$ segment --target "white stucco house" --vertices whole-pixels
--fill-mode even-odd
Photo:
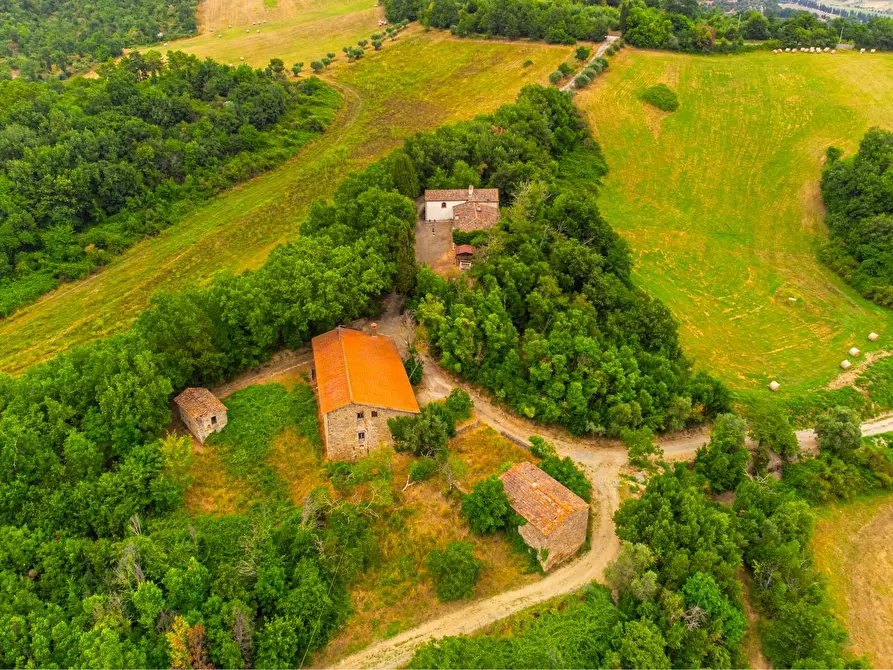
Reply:
[[[492,208],[498,212],[499,200],[499,189],[476,189],[471,185],[466,189],[425,190],[425,218],[427,222],[452,221],[455,216],[453,208],[466,203],[476,203],[483,207]]]

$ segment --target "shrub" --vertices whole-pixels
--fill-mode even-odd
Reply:
[[[544,459],[552,457],[557,457],[557,452],[554,446],[539,436],[530,436],[529,441],[531,445],[530,450],[533,455],[539,458]]]
[[[409,357],[404,362],[404,367],[411,385],[416,386],[423,380],[423,364],[416,355],[415,352],[411,352]]]
[[[472,544],[468,542],[455,541],[449,543],[444,550],[432,549],[428,555],[426,564],[434,582],[436,595],[442,601],[449,601],[472,597],[482,562],[474,557]]]
[[[556,85],[560,82],[564,75],[558,71],[554,71],[549,76],[549,82],[554,85]]]
[[[429,457],[423,457],[418,460],[413,462],[410,467],[409,477],[412,482],[419,482],[427,480],[436,473],[438,466],[437,461]]]
[[[658,84],[645,90],[640,97],[644,101],[659,109],[668,112],[673,112],[677,110],[679,106],[678,98],[674,91],[664,84]]]
[[[562,62],[558,67],[558,71],[564,76],[568,76],[574,72],[574,68],[566,62]]]
[[[533,65],[533,61],[529,59],[523,63],[523,67],[526,68],[527,68]]]
[[[456,229],[452,231],[452,236],[454,244],[458,245],[465,244],[469,244],[476,247],[485,246],[488,242],[489,238],[489,234],[487,230],[465,231]]]
[[[474,404],[469,394],[461,388],[454,388],[450,393],[445,402],[446,407],[455,422],[463,421],[470,418]]]
[[[430,403],[423,407],[417,416],[399,416],[390,418],[387,423],[394,440],[395,450],[400,451],[407,451],[416,456],[426,456],[433,457],[443,455],[447,440],[455,435],[455,424],[447,410],[439,403]]]
[[[505,492],[503,482],[495,476],[491,476],[475,485],[473,491],[462,498],[462,513],[468,520],[473,531],[479,534],[487,534],[506,527],[511,513],[511,508]]]

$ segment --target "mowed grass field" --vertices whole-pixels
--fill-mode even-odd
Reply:
[[[282,58],[288,68],[295,62],[302,61],[309,72],[310,61],[322,58],[328,52],[334,52],[343,57],[341,49],[382,30],[378,25],[378,20],[384,18],[383,8],[376,6],[375,0],[206,0],[199,5],[197,16],[199,33],[196,37],[171,43],[162,50],[177,49],[201,57],[211,57],[220,62],[237,65],[243,61],[255,67],[264,67],[272,57]]]
[[[0,322],[0,371],[13,373],[91,339],[128,329],[156,292],[176,290],[190,283],[205,284],[218,272],[237,272],[260,265],[275,245],[296,238],[300,221],[314,199],[330,195],[343,176],[388,152],[410,134],[490,111],[513,99],[525,84],[544,81],[562,60],[571,58],[572,48],[530,43],[500,43],[455,39],[440,33],[425,33],[417,29],[404,31],[397,40],[356,63],[333,65],[328,75],[342,92],[346,104],[325,134],[280,168],[218,196],[191,215],[154,238],[138,244],[94,276],[65,286]],[[534,65],[522,67],[530,59]]]
[[[774,378],[782,384],[782,393],[822,388],[834,378],[851,345],[867,351],[886,346],[893,337],[891,313],[864,301],[816,261],[816,251],[826,237],[823,208],[818,187],[826,146],[833,144],[853,153],[866,129],[876,124],[893,129],[893,56],[849,53],[777,55],[766,53],[710,57],[626,50],[613,59],[609,70],[578,97],[605,152],[610,169],[600,200],[604,215],[632,244],[639,284],[666,303],[680,320],[683,347],[702,366],[739,390],[759,391]],[[643,103],[638,97],[646,87],[663,82],[679,94],[680,109],[669,115]],[[870,330],[883,335],[876,346],[867,341]]]
[[[850,649],[857,655],[867,655],[870,665],[881,668],[893,666],[893,549],[893,495],[883,494],[821,509],[815,530],[814,545],[817,566],[827,578],[829,590],[836,612],[847,625],[851,639]]]

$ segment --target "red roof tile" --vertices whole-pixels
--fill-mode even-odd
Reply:
[[[392,341],[385,335],[369,336],[356,330],[340,327],[312,339],[312,345],[317,377],[320,412],[324,414],[353,403],[403,411],[418,413],[419,407],[399,354]]]
[[[574,512],[588,508],[588,504],[582,499],[556,480],[531,463],[523,462],[514,465],[500,476],[512,509],[545,535],[549,535],[568,516]]]

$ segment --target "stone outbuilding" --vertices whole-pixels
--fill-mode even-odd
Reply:
[[[227,424],[227,409],[223,403],[206,388],[187,388],[173,400],[178,408],[180,417],[186,426],[199,442],[203,443],[210,434],[221,431]]]
[[[589,504],[556,480],[531,463],[523,462],[514,465],[500,476],[510,503],[515,512],[528,522],[519,527],[519,532],[526,544],[535,550],[539,561],[545,571],[563,562],[576,553],[585,542],[589,517]]]
[[[427,222],[448,221],[455,221],[455,208],[470,203],[474,205],[480,205],[482,209],[490,209],[495,211],[498,221],[499,189],[476,189],[471,185],[466,189],[448,189],[426,190],[424,195],[425,203],[425,218]],[[460,213],[465,211],[460,208]]]
[[[465,245],[457,245],[455,249],[455,256],[457,265],[460,270],[469,270],[471,267],[476,249],[473,245],[463,244]]]
[[[328,460],[354,461],[368,455],[373,449],[393,442],[386,421],[392,417],[419,413],[419,406],[398,352],[393,342],[386,335],[378,335],[373,323],[371,336],[354,329],[340,327],[312,339],[314,362],[313,378],[316,382],[322,431]]]

